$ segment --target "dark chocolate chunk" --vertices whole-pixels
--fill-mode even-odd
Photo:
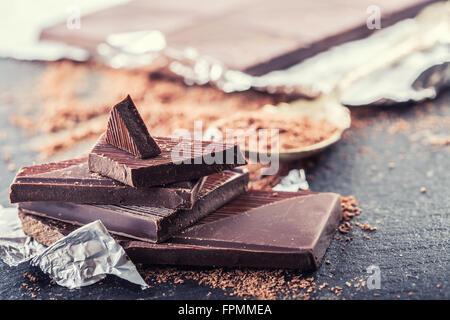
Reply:
[[[10,199],[11,203],[34,201],[45,201],[68,202],[90,204],[142,205],[169,208],[173,209],[180,208],[191,208],[196,201],[199,188],[203,182],[203,178],[192,181],[186,181],[172,184],[162,187],[140,188],[134,188],[95,173],[91,173],[88,169],[87,158],[80,158],[26,167],[21,168],[10,187]]]
[[[267,0],[255,0],[225,1],[222,5],[206,6],[202,0],[189,1],[185,6],[174,0],[159,0],[153,1],[137,0],[106,9],[82,17],[84,27],[69,31],[65,21],[44,29],[40,37],[44,40],[59,41],[87,49],[96,55],[97,46],[113,33],[130,32],[141,30],[160,30],[166,37],[168,46],[177,49],[195,48],[201,54],[214,58],[229,68],[255,75],[261,75],[271,71],[286,68],[320,52],[348,41],[360,39],[374,33],[376,29],[368,29],[367,22],[372,14],[366,10],[372,5],[380,9],[381,17],[381,27],[385,28],[401,20],[414,17],[422,8],[439,0],[415,0],[403,1],[381,0],[330,0],[326,1],[288,0],[281,1]]]
[[[117,104],[112,108],[107,126],[106,135],[106,142],[139,158],[148,158],[156,156],[162,152],[154,139],[150,136],[149,132],[130,96],[128,95],[125,99]]]
[[[119,237],[115,237],[135,263],[173,265],[211,266],[278,268],[293,268],[302,271],[311,271],[317,269],[336,230],[342,214],[338,195],[333,193],[282,192],[264,191],[249,191],[201,220],[196,224],[164,243],[155,244]],[[75,226],[58,223],[50,219],[43,219],[26,215],[22,210],[20,215],[26,233],[42,243],[48,243],[50,239],[64,235],[72,231]],[[54,230],[45,234],[39,231],[45,228]]]
[[[214,173],[231,169],[237,166],[247,164],[237,145],[224,144],[215,142],[154,137],[161,149],[161,154],[153,158],[145,159],[139,159],[122,150],[116,148],[107,143],[103,134],[88,156],[89,170],[111,178],[134,187],[149,187],[163,185],[176,182],[196,179]]]
[[[144,206],[90,205],[85,205],[67,202],[19,202],[19,209],[25,212],[55,219],[79,225],[83,225],[91,222],[100,219],[110,232],[150,242],[162,242],[181,230],[191,225],[209,213],[217,209],[246,190],[248,181],[248,173],[236,169],[236,171],[226,171],[208,176],[200,189],[197,200],[192,209],[173,209]]]

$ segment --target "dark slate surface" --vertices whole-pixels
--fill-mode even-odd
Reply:
[[[333,240],[324,258],[331,264],[323,263],[318,271],[309,275],[315,277],[317,283],[328,282],[330,287],[337,285],[343,288],[343,294],[338,297],[326,289],[311,297],[318,299],[399,299],[450,299],[450,194],[449,190],[450,172],[450,146],[436,146],[428,144],[427,135],[432,134],[450,135],[450,92],[445,92],[435,101],[414,106],[410,105],[374,109],[366,108],[356,110],[368,123],[358,129],[351,129],[342,141],[316,159],[316,165],[307,169],[312,190],[337,192],[343,195],[355,195],[364,211],[355,221],[372,224],[378,228],[375,232],[364,232],[357,227],[348,235],[353,241],[345,241],[346,235],[339,235],[340,239]],[[34,292],[37,299],[55,298],[60,299],[204,299],[230,298],[222,290],[201,286],[191,281],[180,284],[168,283],[157,285],[145,291],[112,276],[97,284],[77,290],[70,290],[51,284],[49,279],[26,263],[11,268],[0,261],[0,299],[31,299],[31,293],[22,286],[25,271],[39,276],[39,282],[31,287],[41,289]],[[0,135],[7,134],[8,139],[0,141],[0,157],[10,153],[17,168],[32,163],[36,156],[25,144],[26,136],[18,129],[9,124],[8,117],[18,109],[26,107],[31,113],[37,109],[33,89],[39,74],[45,66],[41,64],[0,60]],[[353,285],[367,278],[366,268],[371,265],[378,265],[381,271],[381,289],[375,290],[350,288],[345,285],[347,281]],[[0,203],[8,206],[8,187],[14,175],[4,161],[0,160],[1,179],[0,184]],[[23,92],[29,92],[31,97],[23,98]],[[420,187],[426,187],[426,193],[420,193]],[[395,164],[395,168],[388,167],[391,162]],[[371,239],[365,239],[362,235],[368,235]],[[396,128],[401,130],[394,134]]]

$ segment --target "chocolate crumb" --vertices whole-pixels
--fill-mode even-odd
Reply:
[[[32,275],[27,272],[22,275],[30,281],[30,282],[35,283],[39,281],[40,280],[36,277]]]
[[[356,222],[355,225],[359,226],[362,230],[367,231],[376,231],[377,229],[377,228],[366,223],[367,224],[363,224]]]
[[[345,234],[350,232],[353,228],[350,224],[349,222],[345,222],[340,225],[339,225],[338,229],[340,232]]]
[[[330,291],[334,293],[335,295],[340,296],[343,292],[343,288],[338,286],[333,286],[335,287],[330,288]]]

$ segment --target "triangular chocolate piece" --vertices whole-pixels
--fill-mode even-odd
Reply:
[[[106,142],[139,158],[148,158],[153,157],[161,153],[161,151],[158,145],[150,135],[141,117],[130,96],[128,95],[124,100],[114,106],[111,111],[106,132]]]

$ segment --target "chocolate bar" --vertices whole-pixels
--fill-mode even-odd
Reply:
[[[284,192],[264,191],[249,191],[202,219],[197,224],[178,234],[165,243],[154,244],[146,242],[132,240],[122,237],[116,237],[135,263],[173,265],[279,268],[293,268],[302,271],[311,271],[317,269],[334,234],[341,218],[341,210],[339,196],[333,193]],[[26,211],[21,210],[20,215],[25,233],[42,243],[48,245],[74,230],[75,226],[61,223],[51,219],[45,219],[28,215]]]
[[[161,150],[161,154],[155,157],[147,159],[139,159],[130,154],[107,143],[103,134],[90,153],[88,158],[89,170],[111,178],[134,187],[149,187],[163,185],[176,182],[195,179],[218,172],[231,169],[237,166],[247,164],[237,145],[177,138],[154,137]]]
[[[161,151],[158,145],[150,135],[129,94],[125,99],[117,104],[112,108],[106,131],[106,142],[139,158],[148,158],[156,156],[161,153]]]
[[[206,6],[203,0],[192,0],[183,4],[175,0],[161,0],[151,1],[139,0],[132,1],[99,11],[82,17],[83,27],[79,29],[68,29],[65,21],[44,29],[40,36],[42,40],[58,41],[87,49],[97,57],[97,48],[110,34],[146,30],[158,30],[164,34],[169,47],[183,50],[189,47],[197,49],[199,53],[214,58],[229,68],[254,75],[261,75],[274,70],[283,69],[325,50],[348,41],[360,39],[369,35],[377,29],[367,27],[367,22],[373,13],[370,8],[380,9],[381,27],[385,28],[401,20],[414,17],[421,9],[438,0],[414,0],[402,1],[380,0],[337,0],[329,1],[286,0],[282,1],[266,0],[224,1],[221,5]]]
[[[171,184],[164,187],[140,188],[134,188],[121,183],[115,180],[88,171],[87,157],[26,167],[21,168],[10,187],[10,203],[42,201],[65,202],[92,204],[144,205],[146,206],[163,207],[171,209],[182,208],[192,208],[197,198],[197,193],[204,180],[203,178],[192,181],[188,181]]]
[[[106,205],[85,205],[67,202],[19,202],[19,209],[25,212],[55,219],[79,225],[83,225],[91,222],[100,219],[110,232],[149,242],[160,242],[169,238],[174,234],[191,225],[209,213],[220,207],[246,190],[248,182],[248,173],[236,169],[236,171],[226,171],[208,176],[205,180],[198,194],[198,199],[192,209],[173,209],[144,206]]]

